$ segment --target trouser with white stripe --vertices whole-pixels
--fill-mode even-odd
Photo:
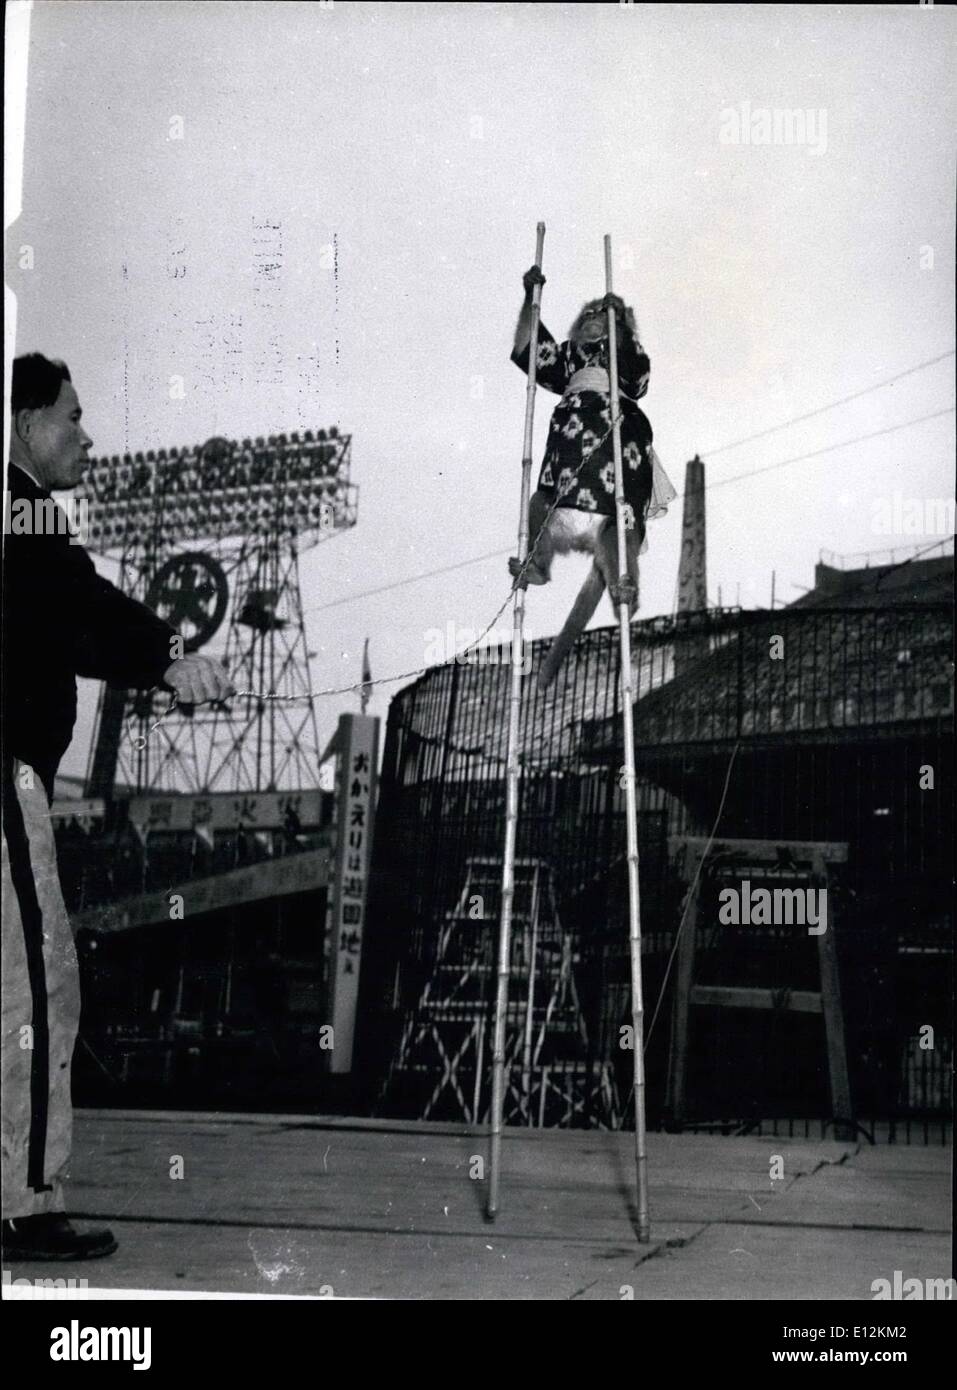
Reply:
[[[80,993],[76,952],[60,886],[49,804],[38,775],[26,764],[6,757],[3,767],[2,919],[2,1216],[7,1219],[64,1210],[62,1184],[69,1161],[72,1141],[71,1062],[79,1025]]]

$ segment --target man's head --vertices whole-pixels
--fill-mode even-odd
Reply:
[[[78,486],[87,467],[87,454],[93,443],[81,426],[82,411],[66,365],[35,353],[16,358],[13,364],[11,400],[11,460],[25,468],[46,490],[71,489]]]

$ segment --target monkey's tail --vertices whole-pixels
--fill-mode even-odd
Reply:
[[[544,690],[551,684],[569,651],[584,630],[597,608],[605,589],[605,580],[597,564],[593,563],[564,624],[549,650],[538,675],[538,688]]]

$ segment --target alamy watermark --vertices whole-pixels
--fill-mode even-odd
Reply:
[[[904,1278],[902,1271],[894,1270],[892,1280],[884,1277],[874,1279],[871,1284],[871,1291],[875,1301],[886,1300],[901,1300],[905,1301],[924,1300],[953,1301],[957,1300],[957,1282],[952,1278]]]
[[[54,1361],[124,1361],[132,1363],[134,1371],[147,1370],[151,1367],[151,1327],[100,1326],[80,1326],[78,1319],[72,1319],[68,1326],[55,1326],[50,1333],[50,1359]]]
[[[821,155],[827,151],[827,111],[823,109],[792,109],[752,107],[750,100],[745,99],[735,107],[723,108],[720,113],[719,143],[726,145],[748,145],[805,146],[811,154]]]
[[[42,1277],[14,1277],[9,1269],[3,1269],[2,1274],[3,1298],[8,1299],[26,1301],[65,1300],[84,1300],[88,1298],[89,1281],[84,1278]]]
[[[739,888],[724,888],[719,894],[719,922],[723,925],[805,925],[809,935],[822,936],[827,929],[827,889],[801,888],[760,888],[752,889],[750,880],[744,879]]]
[[[496,633],[494,629],[483,635],[471,629],[460,628],[450,619],[445,629],[431,628],[425,631],[425,662],[430,665],[441,665],[453,662],[459,665],[482,666],[507,666],[512,664],[511,634]],[[528,675],[531,669],[532,659],[531,644],[523,641],[520,660],[517,664],[522,675]],[[489,641],[491,645],[475,646],[481,636]]]
[[[89,536],[90,504],[87,499],[71,496],[60,503],[51,498],[15,498],[5,489],[3,501],[3,534],[16,536],[29,535],[68,535],[71,546],[85,544]]]
[[[880,535],[933,536],[947,537],[955,533],[957,519],[957,503],[954,498],[926,498],[905,496],[899,489],[890,496],[877,497],[872,500],[871,532]]]

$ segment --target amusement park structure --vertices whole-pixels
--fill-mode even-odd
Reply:
[[[307,549],[356,524],[357,488],[350,482],[351,438],[334,428],[238,442],[216,437],[195,448],[152,451],[95,461],[86,481],[89,549],[119,562],[119,587],[153,609],[181,634],[184,653],[208,647],[223,661],[241,695],[219,705],[168,709],[169,696],[161,691],[136,693],[104,688],[85,787],[89,797],[109,796],[116,784],[138,793],[162,790],[184,792],[271,791],[318,786],[320,756],[300,587],[299,556]]]

